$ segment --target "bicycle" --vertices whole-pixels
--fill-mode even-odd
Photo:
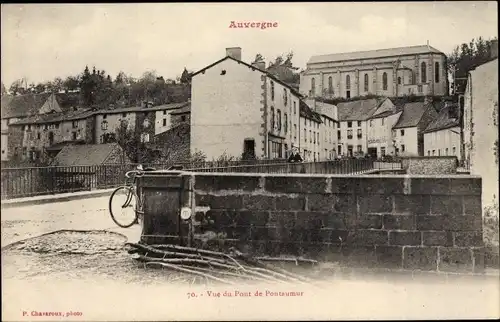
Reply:
[[[135,224],[139,224],[139,220],[144,214],[143,205],[144,207],[142,195],[137,190],[137,186],[136,182],[139,177],[143,176],[146,171],[153,171],[156,169],[150,168],[144,168],[140,164],[136,169],[125,173],[125,184],[115,189],[112,193],[109,200],[109,209],[112,220],[120,227],[124,228],[128,228]],[[129,184],[126,179],[133,179]],[[123,196],[124,200],[119,199]],[[124,223],[120,220],[123,219]]]

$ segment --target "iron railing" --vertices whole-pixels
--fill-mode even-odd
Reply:
[[[76,166],[27,167],[21,168],[1,168],[1,200],[7,199],[72,192],[111,188],[124,184],[125,180],[124,176],[125,172],[135,169],[138,164],[106,164],[102,165]],[[203,172],[270,173],[343,174],[359,174],[378,169],[401,169],[401,163],[393,163],[379,162],[369,159],[347,159],[331,161],[295,163],[288,163],[284,160],[232,161],[184,162],[161,164],[142,164],[157,169],[167,169],[174,165],[181,166],[184,171]]]
[[[63,193],[111,188],[124,184],[125,180],[124,176],[125,172],[135,169],[138,164],[105,164],[101,165],[75,166],[24,167],[12,168],[1,168],[1,200],[6,199]],[[180,166],[184,169],[199,168],[215,168],[256,164],[274,163],[278,162],[283,163],[287,160],[266,160],[232,161],[222,160],[224,161],[182,162],[158,164],[142,164],[145,166],[152,167],[156,169],[167,169],[174,165]]]

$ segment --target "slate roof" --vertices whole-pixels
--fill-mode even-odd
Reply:
[[[339,121],[363,121],[369,119],[375,112],[378,107],[380,103],[377,99],[367,99],[363,100],[359,100],[347,102],[341,102],[337,104],[338,112],[338,117]]]
[[[403,111],[393,128],[402,128],[413,127],[417,126],[429,105],[424,104],[424,102],[411,102],[404,105]]]
[[[98,165],[106,163],[106,160],[115,149],[121,149],[117,143],[112,143],[110,144],[96,144],[74,145],[67,145],[57,154],[52,163],[61,166],[71,166],[94,165]]]
[[[191,111],[191,104],[188,104],[180,108],[176,109],[171,112],[172,115],[183,114],[190,113]]]
[[[303,100],[299,100],[299,115],[308,119],[311,119],[317,122],[322,123],[322,120],[320,114],[317,113],[312,110]]]
[[[308,62],[308,64],[338,61],[369,59],[384,57],[398,56],[411,55],[431,53],[443,54],[442,52],[431,46],[423,45],[415,46],[393,48],[351,52],[340,53],[321,55],[312,56]]]
[[[41,94],[30,94],[15,96],[10,96],[10,98],[2,98],[1,107],[1,118],[26,117],[38,113],[38,111],[43,105],[47,100],[50,97],[51,93],[43,93]]]
[[[69,121],[83,119],[93,115],[95,113],[91,110],[79,110],[75,111],[71,111],[63,113],[53,113],[39,114],[25,118],[17,122],[10,124],[11,125],[39,124],[49,123],[53,123],[65,121]]]
[[[459,118],[450,118],[449,115],[451,109],[456,109],[458,106],[455,104],[452,105],[449,105],[441,109],[436,119],[431,122],[425,130],[424,133],[428,133],[459,126]]]

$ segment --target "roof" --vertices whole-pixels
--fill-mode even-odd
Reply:
[[[311,119],[317,122],[322,123],[321,115],[315,112],[302,100],[300,100],[299,103],[299,115],[305,118],[310,119]]]
[[[376,99],[367,99],[363,100],[359,100],[347,102],[341,102],[337,104],[338,112],[338,117],[339,121],[363,121],[368,119],[371,117],[378,107],[380,102]]]
[[[424,133],[434,132],[437,131],[459,126],[459,118],[450,118],[450,110],[459,108],[457,104],[452,104],[454,105],[449,105],[443,108],[439,113],[436,119],[431,122],[425,130]]]
[[[191,104],[189,104],[182,107],[171,112],[172,115],[181,114],[190,113],[191,111]]]
[[[6,97],[2,97],[1,106],[1,118],[25,117],[36,114],[46,101],[50,97],[51,93],[44,93],[40,94],[29,94],[14,96]]]
[[[236,62],[244,65],[249,68],[256,70],[264,74],[268,77],[272,79],[276,82],[287,88],[295,95],[299,97],[299,98],[304,96],[298,92],[295,88],[288,84],[282,81],[278,78],[269,72],[265,70],[260,69],[247,63],[230,56],[227,56],[207,66],[192,74],[192,78],[199,74],[212,67],[228,59],[230,59]]]
[[[67,145],[57,154],[52,163],[61,166],[70,166],[93,165],[97,165],[104,164],[114,149],[121,149],[117,143],[113,143],[109,144],[96,144],[74,145]]]
[[[49,123],[53,123],[65,121],[69,121],[83,119],[93,115],[95,113],[91,110],[79,110],[75,111],[70,111],[63,113],[53,113],[39,114],[25,118],[17,122],[10,124],[13,125],[39,124]]]
[[[328,62],[367,59],[385,57],[398,56],[411,55],[431,53],[441,54],[445,54],[431,46],[423,45],[418,46],[414,46],[393,48],[364,51],[349,52],[332,54],[320,55],[312,56],[308,62],[308,64]]]
[[[400,128],[413,127],[417,126],[428,107],[424,102],[413,102],[409,103],[406,103],[403,109],[403,111],[393,128]]]
[[[124,113],[129,112],[146,112],[162,110],[177,110],[186,109],[190,111],[190,102],[167,104],[148,108],[144,107],[137,107],[119,108],[111,110],[100,110],[94,111],[89,109],[83,110],[71,110],[61,113],[55,113],[37,114],[23,119],[10,125],[42,124],[76,120],[88,118],[93,115],[104,114]]]

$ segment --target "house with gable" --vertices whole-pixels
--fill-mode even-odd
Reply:
[[[433,103],[426,100],[427,101],[411,102],[405,104],[396,124],[392,127],[392,135],[395,155],[410,156],[424,156],[424,132],[428,126],[438,115]]]
[[[191,79],[191,152],[201,151],[210,159],[215,159],[225,153],[230,156],[239,157],[243,155],[252,155],[258,158],[275,159],[285,158],[292,147],[297,147],[306,160],[318,160],[323,150],[319,137],[321,117],[306,104],[297,90],[265,70],[265,62],[257,62],[250,64],[242,61],[242,51],[240,47],[227,48],[225,57],[194,73]]]
[[[424,140],[425,156],[456,156],[460,161],[461,157],[461,133],[459,117],[458,104],[454,103],[447,103],[444,108],[440,110],[438,115],[427,127],[424,132]]]

